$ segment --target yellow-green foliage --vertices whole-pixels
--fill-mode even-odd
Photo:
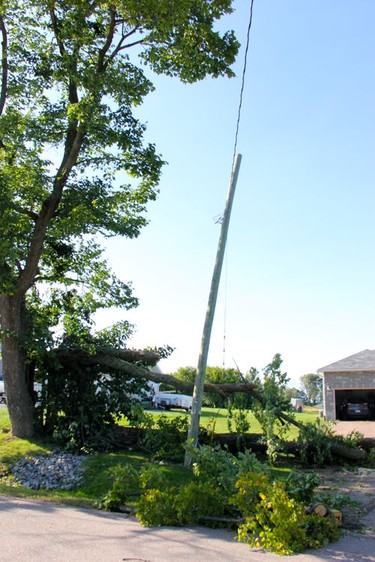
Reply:
[[[141,524],[147,526],[166,526],[170,525],[175,526],[179,524],[176,508],[175,495],[176,497],[176,489],[172,488],[168,490],[151,489],[145,491],[141,496],[138,502],[136,514]]]
[[[236,482],[237,494],[232,501],[240,510],[245,517],[245,522],[239,526],[238,533],[239,540],[247,543],[253,547],[262,547],[283,555],[287,555],[302,551],[308,548],[317,548],[338,538],[340,533],[334,518],[329,516],[325,518],[320,517],[314,514],[310,515],[305,514],[305,508],[304,504],[290,497],[286,491],[284,483],[278,481],[270,482],[266,476],[253,473],[241,476]]]

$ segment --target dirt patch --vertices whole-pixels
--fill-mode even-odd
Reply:
[[[343,526],[347,529],[370,533],[375,535],[375,468],[361,468],[350,470],[346,470],[341,467],[332,467],[322,470],[316,470],[322,480],[322,485],[318,488],[322,492],[334,495],[342,494],[354,503],[353,504],[342,508],[343,516]],[[375,421],[340,421],[335,423],[334,432],[339,435],[346,436],[353,432],[358,432],[364,436],[364,441],[375,439]]]
[[[360,468],[353,470],[348,470],[333,467],[315,471],[322,478],[322,483],[317,490],[325,494],[346,496],[351,503],[342,507],[343,519],[343,528],[351,530],[356,530],[369,533],[375,533],[375,469],[364,468]]]

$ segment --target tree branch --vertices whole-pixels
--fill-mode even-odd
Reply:
[[[144,43],[146,40],[146,38],[124,45],[124,41],[138,30],[137,26],[130,32],[122,35],[122,36],[120,40],[115,49],[108,58],[105,64],[106,68],[112,60],[116,57],[119,52],[126,49],[136,45]]]
[[[6,100],[8,79],[8,45],[7,32],[3,18],[0,14],[0,27],[2,38],[2,77],[0,97],[0,117],[4,110]]]
[[[18,294],[24,294],[31,286],[37,273],[39,261],[43,250],[45,235],[47,227],[57,208],[60,202],[63,190],[67,182],[70,173],[76,161],[83,142],[84,132],[82,124],[77,130],[75,138],[69,151],[68,140],[69,130],[67,136],[66,150],[63,159],[63,161],[56,175],[52,193],[43,203],[41,211],[37,219],[35,227],[32,235],[26,264],[18,279],[17,290]]]
[[[98,54],[98,71],[103,72],[107,66],[108,63],[105,64],[104,61],[106,55],[109,49],[112,44],[116,27],[115,11],[112,5],[109,9],[110,11],[110,15],[111,19],[109,29],[106,40],[102,48]]]
[[[35,223],[36,222],[38,218],[38,214],[30,210],[26,209],[23,208],[16,205],[14,205],[14,209],[21,214],[25,215],[32,219]]]
[[[127,349],[104,348],[97,351],[101,354],[106,354],[110,356],[118,358],[132,363],[135,362],[140,362],[145,363],[152,366],[156,364],[160,359],[160,354],[154,351],[141,350],[131,349]]]
[[[59,35],[59,29],[57,17],[55,11],[55,2],[51,2],[51,6],[49,10],[50,14],[53,31],[59,48],[60,54],[63,55],[66,53],[65,47]]]
[[[62,365],[67,367],[79,364],[97,366],[121,372],[132,377],[144,379],[159,383],[165,383],[171,385],[180,390],[192,395],[194,388],[194,383],[180,380],[169,374],[156,373],[146,368],[132,363],[120,357],[121,356],[129,358],[129,350],[98,350],[98,354],[90,355],[81,350],[69,350],[69,354],[66,350],[58,352],[58,356]],[[230,394],[240,392],[250,394],[257,396],[257,390],[256,385],[249,383],[238,384],[234,383],[218,384],[205,383],[204,388],[204,392],[216,393],[226,397]]]

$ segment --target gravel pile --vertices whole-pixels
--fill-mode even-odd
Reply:
[[[84,457],[75,455],[69,453],[55,452],[47,456],[27,457],[21,460],[15,465],[11,469],[15,481],[23,486],[33,489],[55,489],[70,490],[76,487],[80,482],[82,478],[84,470],[82,464]]]

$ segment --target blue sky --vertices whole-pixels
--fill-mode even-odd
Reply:
[[[238,147],[243,157],[231,219],[227,251],[211,340],[208,364],[262,369],[279,352],[293,384],[302,375],[367,348],[375,348],[375,219],[375,35],[373,31],[375,4],[374,0],[255,0],[253,21]],[[178,80],[152,76],[156,89],[137,112],[147,126],[147,137],[169,163],[163,171],[159,199],[148,207],[149,224],[137,240],[112,239],[106,246],[110,265],[123,280],[131,281],[141,304],[134,312],[111,311],[98,317],[98,328],[124,318],[138,325],[130,346],[138,348],[168,344],[176,348],[171,357],[160,365],[165,372],[174,372],[178,367],[197,364],[204,320],[220,228],[214,218],[223,212],[230,175],[249,9],[249,1],[234,1],[235,12],[220,23],[221,29],[233,28],[242,46],[235,68],[236,79],[207,79],[195,85],[182,85]],[[226,336],[225,354],[223,350],[224,327]]]

